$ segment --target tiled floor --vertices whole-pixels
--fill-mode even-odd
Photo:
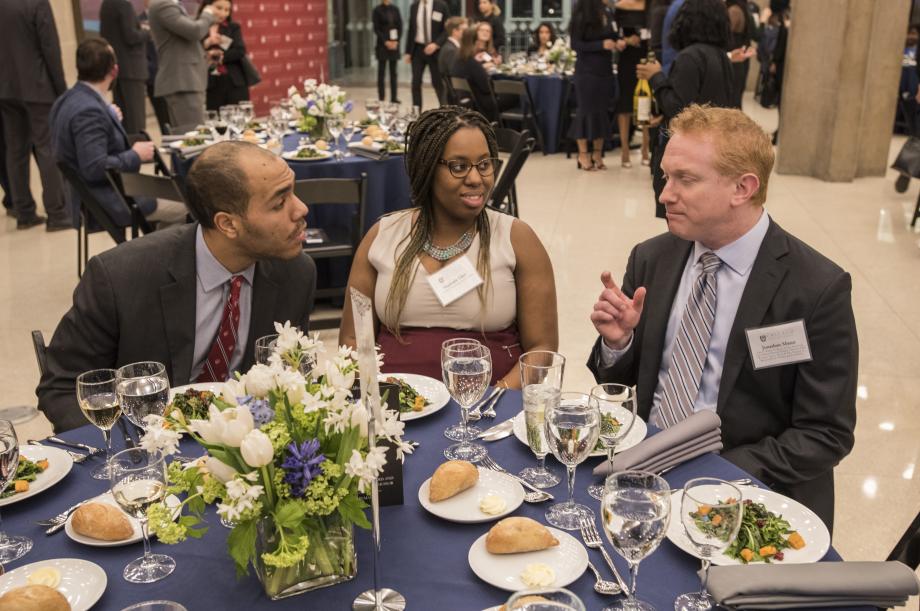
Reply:
[[[906,194],[895,193],[893,172],[882,178],[868,178],[845,184],[832,184],[805,177],[775,175],[770,182],[768,210],[778,223],[837,262],[853,275],[853,297],[860,340],[859,411],[855,451],[837,468],[837,524],[834,543],[847,559],[883,559],[920,507],[920,443],[920,296],[918,235],[907,228],[905,218],[912,209],[920,187],[914,180]],[[634,152],[634,168],[625,171],[616,162],[618,152],[610,159],[608,172],[590,173],[575,171],[575,161],[560,155],[531,157],[518,180],[522,218],[532,225],[548,249],[554,265],[559,302],[561,350],[568,358],[566,387],[587,389],[593,381],[584,363],[595,336],[587,316],[599,290],[599,273],[606,268],[621,276],[629,250],[637,242],[665,230],[663,223],[653,218],[650,179]],[[69,304],[76,279],[74,232],[47,234],[39,228],[17,233],[12,219],[0,217],[0,406],[33,403],[37,372],[29,337],[29,330],[42,329],[48,338]],[[775,128],[777,116],[747,100],[746,107],[767,130]],[[48,427],[38,418],[20,429],[32,437]],[[370,88],[350,88],[356,102],[375,95]],[[112,245],[98,234],[91,239],[92,253]],[[904,140],[895,136],[891,148],[892,159]],[[400,90],[401,99],[409,101],[409,91]],[[426,101],[434,100],[430,89],[426,90]],[[37,178],[33,192],[40,195]],[[916,597],[909,608],[917,609]]]

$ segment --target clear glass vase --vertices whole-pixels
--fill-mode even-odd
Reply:
[[[261,558],[263,553],[276,551],[279,539],[273,520],[269,517],[263,518],[257,525],[256,554],[253,560],[254,568],[267,596],[273,601],[351,580],[357,574],[357,562],[352,525],[345,526],[337,513],[322,519],[310,521],[315,524],[309,530],[310,546],[304,559],[295,566],[282,568],[266,565]]]

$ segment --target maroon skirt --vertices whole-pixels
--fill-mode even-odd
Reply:
[[[522,352],[519,333],[515,325],[498,332],[467,331],[444,328],[404,328],[400,330],[401,338],[397,338],[382,324],[377,339],[383,353],[384,366],[381,373],[410,373],[424,375],[440,380],[442,376],[440,360],[441,346],[445,340],[465,337],[477,340],[490,348],[493,369],[491,383],[493,385],[519,364],[518,360]]]

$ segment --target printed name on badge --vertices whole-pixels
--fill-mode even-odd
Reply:
[[[441,22],[443,18],[443,14],[439,11],[433,11],[431,17],[433,21],[437,22]]]
[[[745,329],[745,333],[754,370],[811,361],[812,356],[803,319],[790,322],[756,328]]]
[[[394,28],[389,31],[389,36],[390,40],[398,40],[399,34],[398,30]]]
[[[427,280],[442,306],[446,307],[470,291],[481,285],[484,281],[467,257],[462,255],[458,260],[449,264],[436,273],[429,276]]]

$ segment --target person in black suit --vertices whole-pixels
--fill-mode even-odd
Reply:
[[[660,199],[666,207],[669,232],[637,245],[630,254],[621,290],[606,271],[601,277],[605,286],[590,317],[600,336],[587,363],[598,381],[636,385],[639,414],[659,426],[668,426],[695,411],[712,409],[720,415],[724,457],[774,489],[807,505],[832,529],[834,509],[833,468],[850,452],[855,438],[858,341],[851,301],[851,278],[843,269],[778,226],[763,209],[774,155],[769,136],[741,110],[692,105],[671,120],[671,136],[661,164],[668,178]],[[785,355],[776,350],[789,346]]]
[[[375,55],[378,62],[378,72],[377,77],[378,97],[381,101],[385,99],[385,75],[389,67],[390,87],[391,91],[390,102],[399,103],[397,96],[397,63],[399,59],[399,42],[402,35],[402,19],[399,9],[389,0],[382,0],[380,4],[375,7],[372,14],[372,20],[376,37]]]
[[[212,66],[209,72],[206,100],[206,109],[218,111],[221,106],[233,104],[250,99],[249,89],[241,62],[247,53],[241,30],[240,24],[232,20],[232,5],[230,0],[203,0],[199,10],[199,17],[206,6],[214,6],[218,15],[226,15],[225,19],[216,24],[217,31],[224,42],[220,45],[207,46],[206,50],[212,58]]]
[[[131,362],[153,360],[164,364],[172,386],[203,380],[223,311],[232,299],[231,286],[235,287],[239,318],[236,336],[240,338],[225,362],[228,372],[247,370],[254,362],[254,341],[273,332],[273,323],[286,321],[307,330],[315,292],[315,264],[302,251],[308,208],[294,193],[294,174],[282,159],[254,144],[239,141],[218,143],[203,152],[190,169],[186,183],[188,202],[200,222],[158,231],[120,245],[90,259],[85,273],[75,290],[73,305],[59,324],[47,350],[47,369],[37,389],[39,406],[58,432],[86,424],[75,400],[75,378],[84,371],[99,368],[116,368]]]
[[[444,101],[443,83],[437,61],[437,52],[447,39],[447,33],[444,27],[446,19],[450,16],[447,4],[442,0],[415,0],[410,7],[408,32],[405,45],[405,62],[412,65],[412,75],[411,86],[413,106],[422,107],[422,76],[427,65],[434,89],[440,102]]]
[[[100,35],[110,43],[118,60],[118,77],[114,82],[113,96],[115,104],[119,106],[123,114],[122,123],[126,132],[130,134],[136,134],[146,129],[145,85],[148,75],[146,52],[146,46],[149,39],[149,31],[142,28],[140,21],[131,3],[125,0],[103,0],[100,10]]]
[[[7,172],[18,229],[25,229],[45,223],[46,217],[38,214],[31,196],[29,173],[30,154],[34,154],[41,177],[44,207],[47,215],[46,230],[53,231],[71,228],[71,222],[64,203],[62,180],[51,153],[48,117],[52,102],[66,90],[59,40],[49,0],[3,0],[0,4],[0,114],[3,122]]]

